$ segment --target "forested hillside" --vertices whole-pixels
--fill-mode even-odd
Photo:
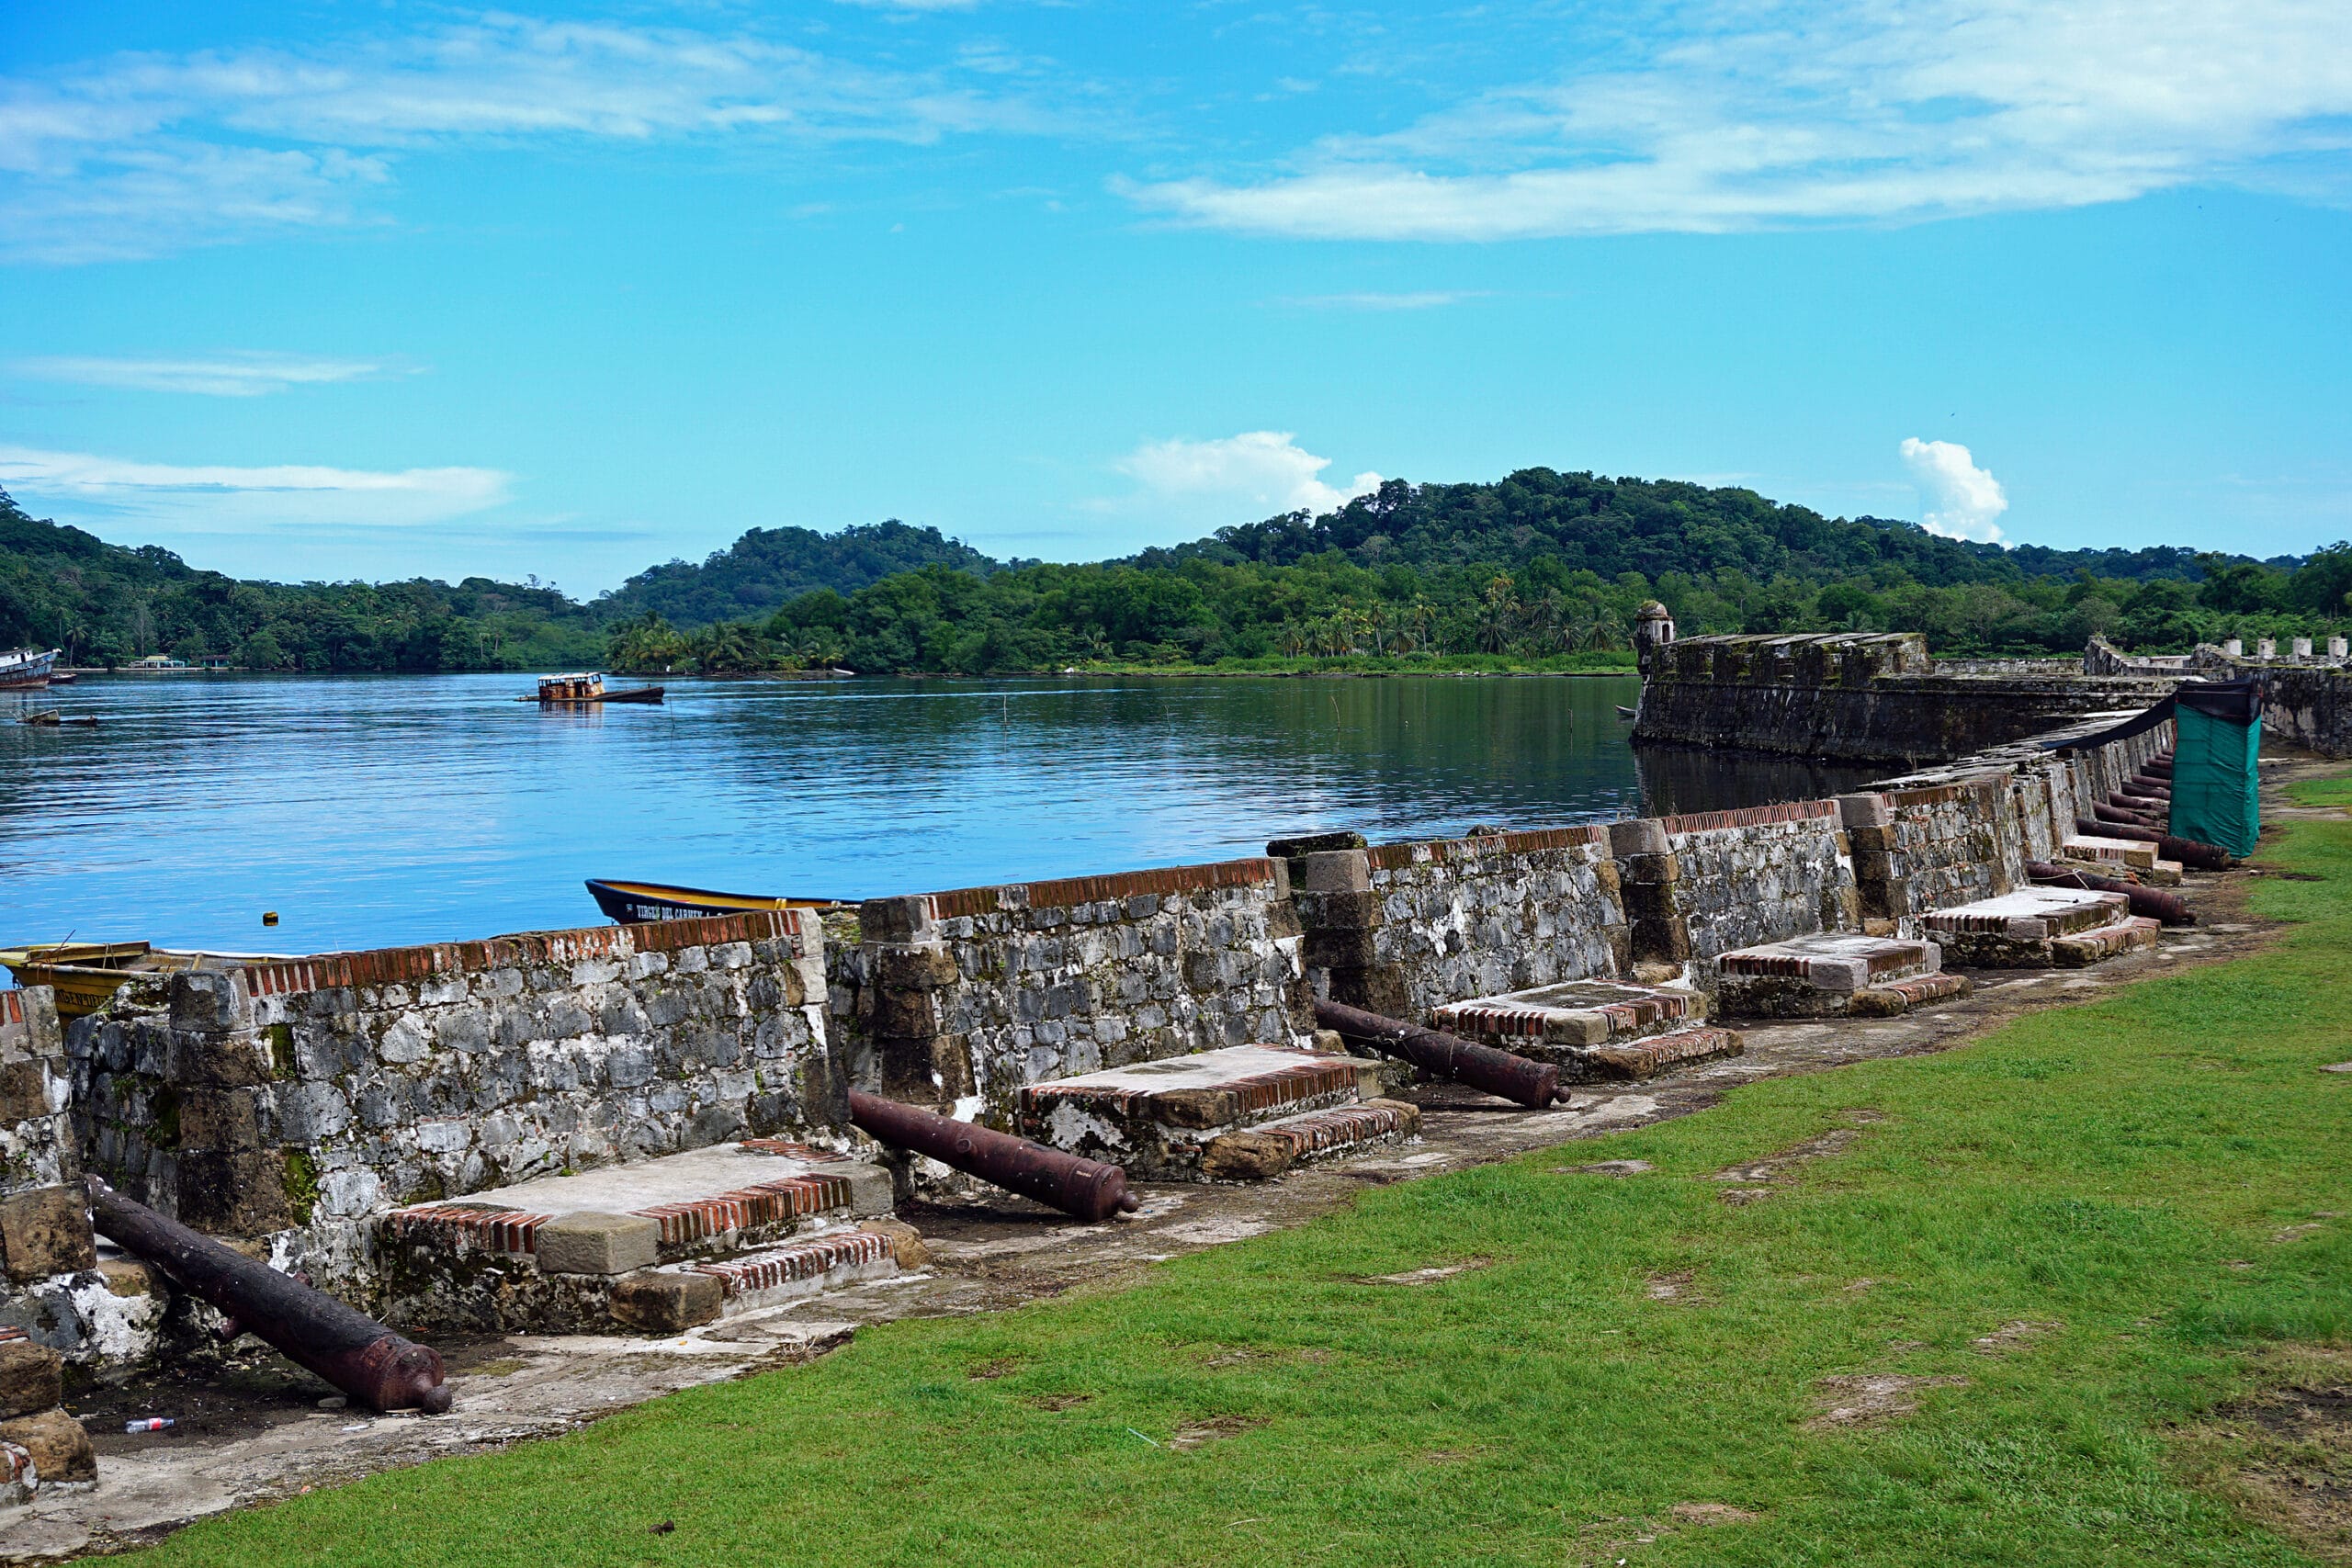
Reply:
[[[117,663],[160,651],[195,661],[208,655],[226,655],[246,669],[333,671],[520,669],[593,663],[602,657],[603,638],[587,611],[554,590],[470,578],[454,587],[430,579],[381,584],[252,582],[189,568],[174,553],[153,546],[132,549],[107,543],[83,530],[30,518],[0,491],[0,649],[23,644],[63,649],[72,662]]]
[[[864,672],[1005,672],[1088,667],[1571,667],[1623,663],[1634,611],[1651,596],[1668,604],[1684,632],[1918,629],[1939,653],[2071,653],[2097,632],[2131,649],[2182,649],[2202,637],[2324,635],[2352,626],[2352,547],[2270,562],[2172,548],[2073,552],[1956,543],[1900,521],[1830,519],[1743,491],[1530,468],[1491,484],[1413,486],[1397,480],[1329,514],[1280,516],[1125,560],[1082,565],[997,562],[933,530],[888,522],[826,536],[797,528],[755,529],[698,566],[673,561],[585,605],[536,583],[255,584],[190,569],[167,550],[111,546],[81,530],[31,520],[0,496],[0,642],[65,647],[77,660],[227,654],[247,668],[316,670],[524,669],[604,663],[626,670],[746,671],[840,664]]]
[[[830,536],[799,526],[749,530],[726,550],[711,554],[699,566],[678,559],[646,570],[594,603],[598,615],[612,621],[650,614],[684,627],[766,614],[802,593],[822,588],[850,593],[893,574],[938,564],[984,576],[1000,566],[995,560],[932,527],[913,527],[894,519],[872,525],[852,525]]]

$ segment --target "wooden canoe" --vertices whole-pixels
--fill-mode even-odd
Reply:
[[[52,986],[57,1011],[63,1020],[84,1016],[103,1008],[119,988],[139,975],[229,967],[246,963],[274,962],[282,955],[234,954],[154,949],[145,942],[115,943],[46,943],[0,950],[0,963],[10,970],[20,986]]]
[[[855,908],[855,901],[827,898],[744,895],[660,884],[589,879],[585,885],[605,916],[617,922],[627,924],[771,909],[808,908],[823,911]]]

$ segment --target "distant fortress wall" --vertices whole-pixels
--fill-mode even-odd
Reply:
[[[1633,737],[1637,744],[1724,748],[1835,761],[1916,764],[1957,757],[2051,729],[2089,712],[2142,709],[2169,694],[2178,678],[2138,673],[2088,676],[2069,661],[1999,660],[1985,668],[1933,662],[1920,634],[1839,634],[1707,636],[1661,643],[1643,650],[1644,688]]]
[[[2212,645],[2200,645],[2189,657],[2189,669],[2211,678],[2233,680],[2259,674],[2265,684],[2264,725],[2269,732],[2291,743],[2330,757],[2352,756],[2352,660],[2342,637],[2329,639],[2323,653],[2307,640],[2290,644],[2289,658],[2277,658],[2275,643],[2257,645],[2257,657],[2252,658]]]

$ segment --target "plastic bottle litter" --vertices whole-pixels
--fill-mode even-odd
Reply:
[[[166,1430],[175,1427],[175,1419],[168,1417],[149,1417],[127,1422],[125,1427],[126,1434],[134,1434]]]

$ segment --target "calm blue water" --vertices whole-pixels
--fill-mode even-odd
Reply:
[[[673,683],[669,704],[571,715],[510,701],[532,682],[509,677],[88,677],[52,693],[0,698],[0,943],[74,937],[302,953],[597,923],[584,877],[641,878],[738,891],[858,897],[1260,854],[1270,836],[1344,826],[1384,840],[1622,817],[1642,809],[1641,781],[1614,705],[1634,703],[1637,684],[1626,679],[1204,680]],[[17,727],[15,711],[48,705],[101,717],[96,731]],[[1705,800],[1684,792],[1671,808],[1731,804],[1718,780]]]

